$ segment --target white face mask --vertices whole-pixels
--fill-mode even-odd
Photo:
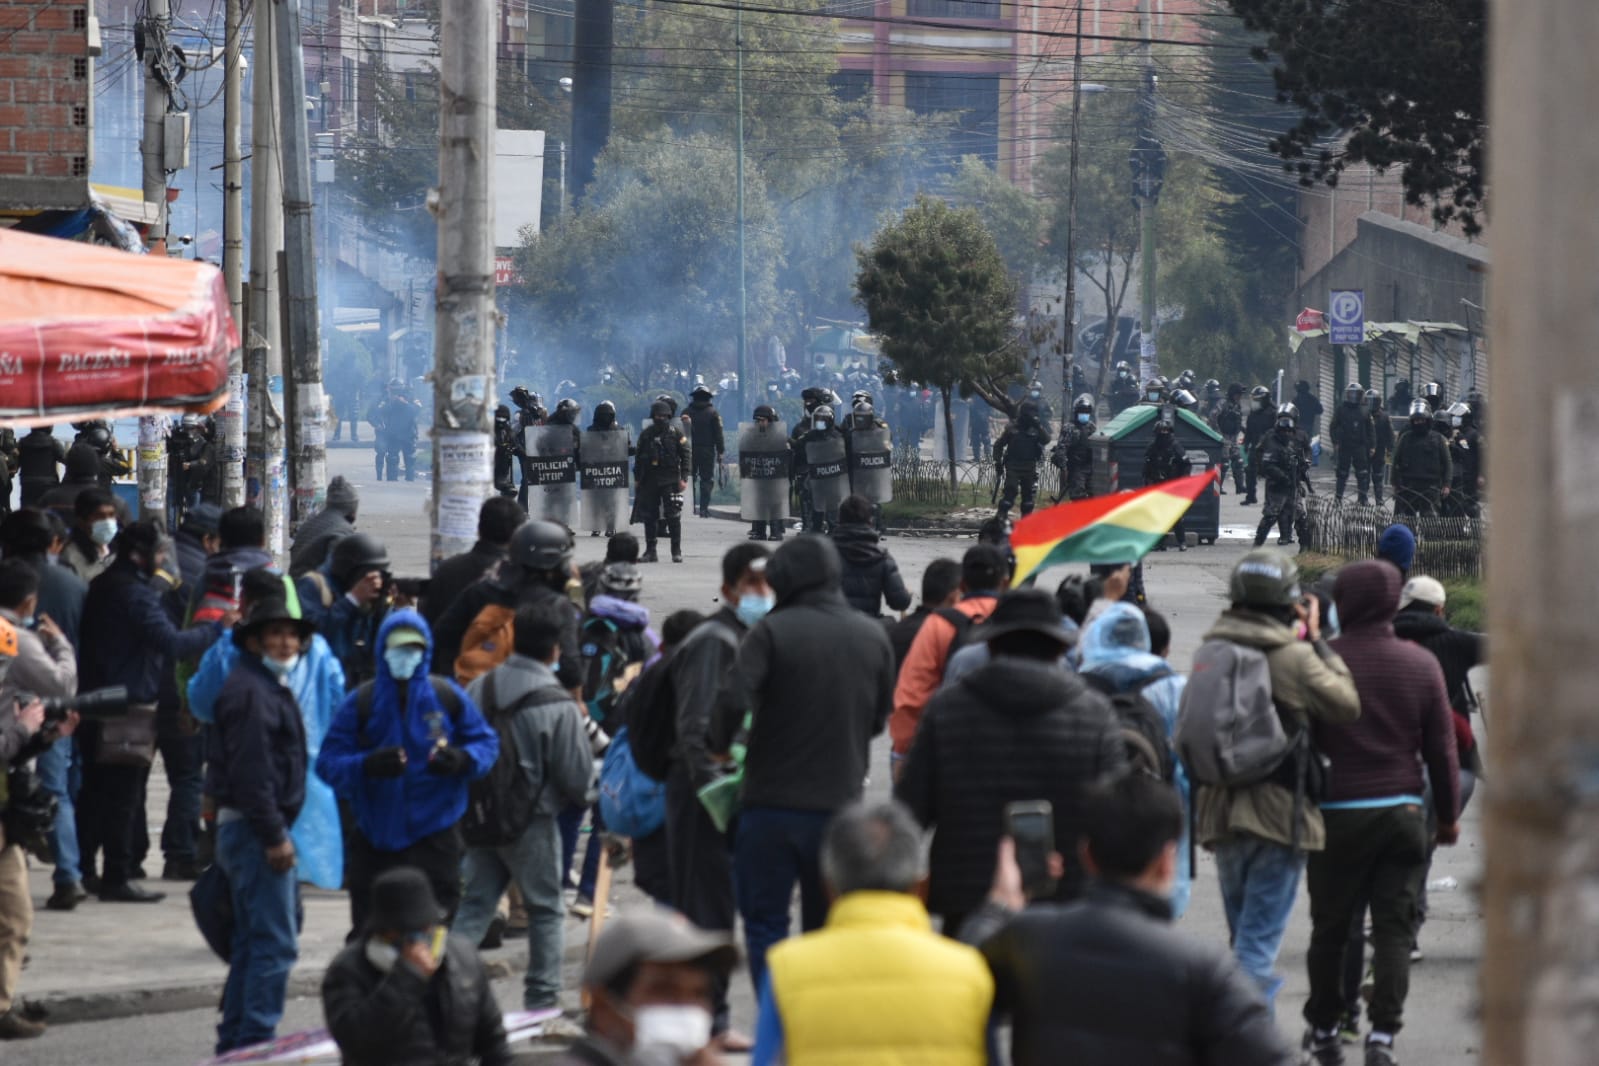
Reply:
[[[298,664],[300,660],[300,655],[296,654],[285,660],[278,660],[269,656],[263,656],[263,662],[269,672],[281,680],[285,680]]]
[[[693,1005],[651,1005],[638,1008],[634,1016],[634,1056],[641,1062],[669,1062],[674,1064],[695,1054],[710,1043],[712,1028],[712,1015],[707,1009]]]
[[[398,948],[394,945],[371,936],[366,942],[365,954],[369,962],[380,972],[386,974],[392,971],[399,960],[400,954]]]

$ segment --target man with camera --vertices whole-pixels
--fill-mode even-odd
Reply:
[[[54,820],[54,799],[42,790],[26,764],[61,736],[71,735],[77,726],[77,714],[70,712],[46,725],[45,703],[30,696],[25,704],[12,672],[18,660],[19,630],[12,622],[0,617],[0,764],[6,768],[5,804],[0,813],[0,1040],[40,1037],[47,1027],[18,1004],[16,992],[32,924],[33,908],[28,885],[24,841],[47,850],[47,833]]]

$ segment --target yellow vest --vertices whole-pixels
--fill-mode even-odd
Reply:
[[[985,1066],[985,1032],[994,994],[993,979],[982,956],[974,949],[933,933],[924,905],[912,895],[883,892],[856,892],[836,900],[824,929],[776,944],[766,956],[771,988],[782,1022],[787,1065],[795,1066]]]

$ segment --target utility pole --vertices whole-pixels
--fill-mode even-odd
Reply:
[[[250,401],[247,494],[263,511],[267,533],[267,548],[280,563],[286,556],[287,501],[284,444],[281,323],[279,308],[277,259],[282,243],[282,196],[278,161],[276,69],[273,39],[274,4],[264,1],[254,4],[254,70],[252,76],[252,108],[250,286],[246,352]]]
[[[167,79],[172,66],[169,45],[170,15],[168,0],[148,0],[146,12],[139,22],[143,40],[143,100],[144,110],[141,147],[143,199],[147,205],[156,205],[156,217],[146,232],[149,254],[165,257],[168,218],[165,123],[172,104]],[[164,419],[157,416],[142,416],[138,423],[137,474],[141,518],[159,517],[165,521],[167,510],[167,488]]]
[[[1587,350],[1599,288],[1599,216],[1589,209],[1594,174],[1588,153],[1573,150],[1572,132],[1589,127],[1599,103],[1599,70],[1591,61],[1599,42],[1599,7],[1590,0],[1494,0],[1489,45],[1489,187],[1492,191],[1495,269],[1490,276],[1490,394],[1496,425],[1518,427],[1488,452],[1494,520],[1486,567],[1492,671],[1487,721],[1490,784],[1477,793],[1485,804],[1484,953],[1478,973],[1483,1063],[1583,1066],[1592,1062],[1599,1004],[1588,978],[1599,964],[1599,940],[1592,935],[1592,887],[1599,882],[1599,796],[1594,775],[1599,729],[1592,696],[1599,683],[1599,650],[1586,574],[1593,574],[1592,529],[1599,512],[1599,482],[1592,470],[1594,418],[1599,417],[1599,367]],[[1559,380],[1553,397],[1541,384]]]
[[[492,491],[491,405],[494,401],[494,354],[496,334],[493,205],[494,146],[496,125],[495,0],[457,0],[440,30],[440,131],[438,208],[438,282],[436,292],[432,498],[430,565],[470,549],[475,540],[478,510]]]
[[[1069,154],[1065,305],[1063,315],[1064,334],[1062,350],[1062,427],[1073,412],[1072,369],[1074,361],[1076,284],[1075,245],[1077,214],[1077,192],[1082,84],[1082,0],[1077,3],[1072,83],[1073,88]],[[1108,361],[1110,349],[1116,334],[1107,321],[1106,353],[1104,359]]]
[[[280,112],[285,268],[281,282],[287,305],[286,341],[293,391],[287,436],[291,497],[290,534],[326,502],[326,430],[316,278],[316,257],[310,143],[305,104],[306,98],[299,0],[272,0]],[[484,57],[492,72],[493,54]]]
[[[743,78],[744,60],[742,2],[735,9],[736,105],[736,172],[737,227],[738,327],[737,344],[738,416],[742,417],[745,410],[747,343],[747,310],[745,232],[744,109]]]
[[[224,58],[223,271],[234,322],[242,326],[244,319],[242,156],[241,148],[243,67],[242,62],[243,17],[241,0],[226,0]],[[223,471],[223,506],[230,509],[244,504],[245,398],[243,348],[229,352],[229,399],[220,416]]]
[[[1153,57],[1150,0],[1139,0],[1139,21],[1140,51],[1143,59],[1142,82],[1139,102],[1137,140],[1131,156],[1135,198],[1139,206],[1141,237],[1140,263],[1141,267],[1140,361],[1141,379],[1147,380],[1160,372],[1156,339],[1156,211],[1165,169],[1165,153],[1154,131],[1156,76]]]

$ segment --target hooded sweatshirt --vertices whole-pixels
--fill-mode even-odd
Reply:
[[[1393,621],[1400,595],[1400,572],[1388,563],[1373,560],[1349,564],[1339,572],[1335,590],[1342,635],[1330,643],[1352,672],[1362,708],[1358,720],[1345,724],[1315,722],[1316,746],[1331,764],[1323,808],[1423,796],[1423,763],[1431,780],[1434,808],[1441,823],[1453,824],[1458,816],[1460,791],[1455,733],[1442,670],[1434,657],[1424,648],[1395,636]]]
[[[407,609],[392,612],[381,627],[376,647],[382,650],[395,627],[416,628],[428,641],[421,664],[411,678],[402,682],[394,679],[380,650],[376,656],[375,675],[371,683],[370,711],[362,729],[359,708],[366,685],[347,696],[332,722],[316,763],[316,774],[333,787],[339,797],[353,806],[357,828],[375,850],[394,853],[458,824],[467,806],[469,781],[487,773],[498,757],[499,739],[475,705],[453,680],[437,679],[453,691],[460,709],[453,713],[439,699],[428,676],[432,650],[432,635],[420,613]],[[470,755],[471,765],[464,775],[444,776],[428,771],[428,758],[440,739]],[[374,750],[402,746],[408,759],[403,774],[397,777],[369,777],[363,761]]]
[[[753,716],[745,760],[744,805],[831,812],[860,797],[866,776],[870,739],[883,731],[892,708],[895,671],[893,651],[883,626],[847,606],[839,589],[840,559],[830,540],[817,536],[802,536],[784,544],[771,558],[766,574],[778,601],[772,611],[752,628],[739,649],[735,676],[744,698],[719,700],[711,737],[717,750],[726,750],[748,706]]]
[[[872,617],[879,617],[884,598],[891,610],[902,611],[909,607],[912,598],[905,585],[896,562],[880,545],[876,530],[862,522],[838,525],[830,534],[842,560],[842,589],[844,597],[850,606]]]

